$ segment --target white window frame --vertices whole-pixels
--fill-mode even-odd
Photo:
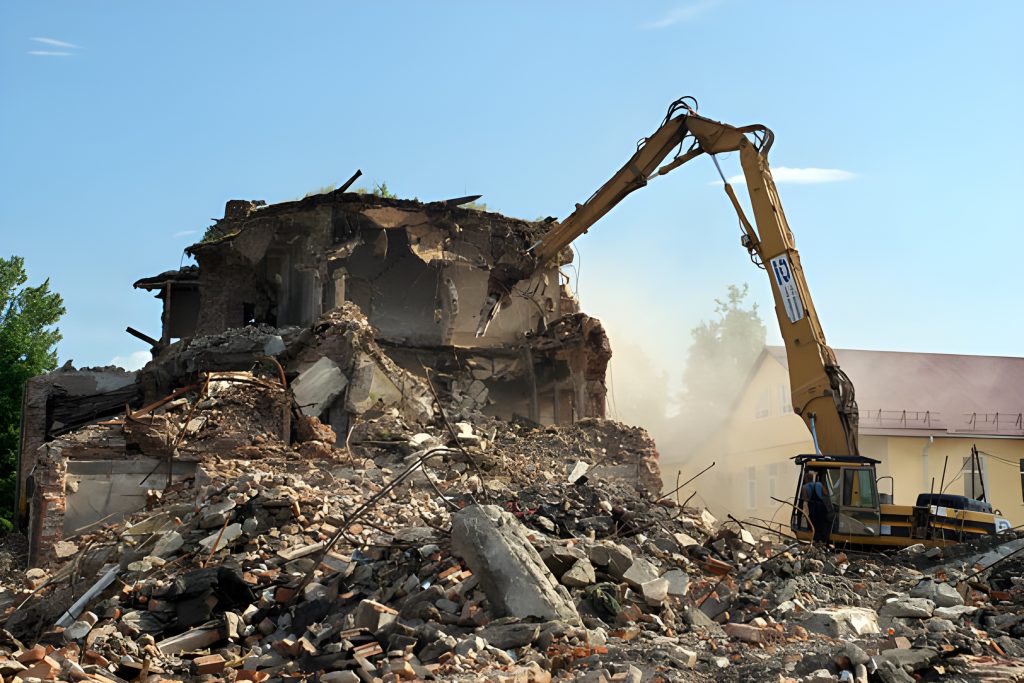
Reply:
[[[757,508],[757,476],[755,467],[746,467],[747,477],[747,505],[748,509],[753,510]]]
[[[979,454],[978,459],[980,471],[975,469],[974,460],[972,456],[967,456],[963,458],[963,477],[964,495],[970,498],[976,498],[988,490],[987,464],[985,456]]]

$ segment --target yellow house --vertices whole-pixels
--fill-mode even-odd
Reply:
[[[877,470],[879,493],[884,497],[891,493],[896,504],[913,504],[920,492],[942,491],[986,500],[1015,526],[1024,524],[1024,358],[851,350],[835,350],[840,364],[854,383],[860,412],[860,454],[880,460]],[[791,508],[772,498],[793,501],[797,486],[798,469],[791,457],[815,451],[810,435],[802,420],[792,411],[786,355],[783,347],[766,347],[756,362],[728,420],[687,464],[662,463],[663,476],[668,490],[675,486],[677,471],[685,479],[713,460],[717,466],[692,486],[708,509],[721,519],[731,513],[735,518],[787,524]],[[972,445],[978,447],[980,468],[971,456]]]

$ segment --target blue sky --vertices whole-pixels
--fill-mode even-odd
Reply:
[[[699,0],[690,2],[347,3],[343,2],[5,2],[0,13],[0,253],[25,256],[33,282],[48,277],[67,302],[60,359],[93,366],[145,350],[123,327],[158,332],[159,307],[131,282],[180,265],[183,251],[233,197],[283,201],[348,177],[356,168],[400,194],[428,200],[481,192],[490,208],[521,217],[565,216],[607,178],[659,123],[669,102],[685,93],[698,97],[703,115],[737,124],[763,122],[777,133],[771,161],[779,178],[830,182],[780,182],[780,191],[828,339],[836,347],[1020,356],[1024,327],[1020,306],[1020,133],[1023,2],[777,3]],[[767,276],[751,266],[738,241],[738,227],[709,160],[700,159],[630,197],[580,241],[579,294],[587,311],[605,320],[616,349],[641,349],[655,367],[677,378],[692,326],[709,315],[728,284],[748,282],[769,324],[769,341],[777,340]],[[738,173],[738,160],[726,159],[727,173]]]

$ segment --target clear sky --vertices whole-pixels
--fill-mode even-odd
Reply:
[[[746,2],[735,0],[656,2],[33,2],[0,4],[0,254],[25,256],[33,283],[48,277],[67,302],[59,359],[96,366],[146,349],[123,331],[126,324],[157,335],[160,315],[155,301],[130,283],[182,264],[183,253],[232,197],[283,201],[346,178],[357,168],[402,196],[433,200],[480,192],[491,209],[526,218],[566,215],[616,170],[679,95],[696,95],[704,115],[735,124],[765,123],[777,133],[771,159],[826,335],[835,347],[1010,355],[1024,354],[1020,251],[1021,133],[1024,2]],[[769,324],[769,341],[777,341],[767,276],[750,264],[738,241],[738,225],[708,159],[700,159],[633,195],[580,240],[579,294],[586,310],[606,321],[615,349],[641,348],[654,367],[678,378],[692,325],[711,314],[729,283],[748,283]],[[728,173],[738,173],[738,160],[726,159]]]

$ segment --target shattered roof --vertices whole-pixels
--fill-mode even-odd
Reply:
[[[463,229],[474,225],[500,227],[517,234],[530,244],[535,243],[550,228],[546,224],[508,217],[498,213],[465,208],[461,208],[460,204],[469,203],[470,197],[430,202],[421,202],[416,200],[381,197],[373,194],[335,191],[270,205],[259,205],[255,202],[250,211],[239,217],[219,219],[211,228],[214,236],[187,247],[186,253],[193,255],[215,244],[223,243],[234,239],[250,220],[269,218],[313,210],[326,206],[330,206],[362,211],[378,209],[391,209],[399,212],[426,213],[432,222],[442,223],[447,220],[457,223]],[[395,225],[388,225],[386,221],[377,220],[382,228],[399,227],[400,221],[393,221]]]
[[[170,270],[154,276],[140,279],[133,284],[133,288],[149,290],[158,289],[162,288],[167,282],[180,283],[198,283],[199,275],[199,267],[190,265],[177,270]]]

